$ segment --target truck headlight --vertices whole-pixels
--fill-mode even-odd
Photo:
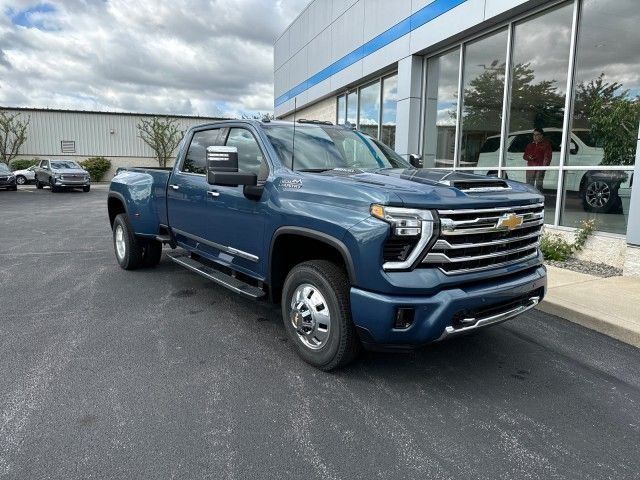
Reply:
[[[385,246],[384,258],[385,262],[383,266],[384,270],[400,270],[410,268],[418,259],[434,236],[436,219],[433,213],[428,210],[384,206],[374,203],[370,208],[371,215],[388,223],[391,228],[391,234]]]

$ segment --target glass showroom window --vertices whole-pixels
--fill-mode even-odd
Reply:
[[[397,100],[397,75],[393,75],[385,78],[382,81],[382,92],[383,96],[382,101],[382,116],[380,140],[384,143],[392,148],[395,148],[396,126]]]
[[[347,96],[347,106],[346,115],[347,121],[352,125],[357,125],[358,100],[358,91],[351,92]]]
[[[344,124],[346,120],[346,96],[342,95],[338,97],[337,104],[337,124],[340,125]]]
[[[555,212],[558,174],[547,168],[560,166],[562,136],[573,19],[573,3],[568,3],[517,23],[512,32],[514,37],[511,70],[511,90],[508,134],[505,144],[504,168],[523,167],[528,170],[517,172],[506,172],[507,176],[511,173],[513,178],[535,185],[545,196],[545,215],[550,222],[551,212]]]
[[[579,170],[569,169],[564,173],[562,210],[560,221],[562,225],[574,227],[582,220],[589,218],[596,219],[596,229],[616,233],[625,234],[629,205],[632,170],[625,168],[635,164],[636,149],[640,114],[640,73],[640,31],[637,24],[638,1],[634,0],[584,0],[582,5],[576,55],[572,127],[565,164],[571,167],[586,167]]]
[[[397,75],[390,76],[381,78],[348,94],[342,95],[337,98],[337,111],[336,118],[337,124],[345,124],[345,119],[360,130],[394,148],[395,144],[397,100]]]
[[[489,173],[497,175],[499,163],[499,148],[502,118],[508,33],[506,28],[465,46],[463,76],[463,104],[461,124],[462,129],[459,164],[460,168],[481,166],[483,174]],[[482,154],[482,162],[478,161]]]
[[[423,155],[425,168],[452,168],[454,164],[456,129],[456,121],[458,98],[459,67],[460,61],[460,48],[429,59],[427,63],[426,82],[425,123]]]
[[[375,138],[379,137],[380,110],[381,92],[381,85],[379,80],[374,83],[359,89],[360,95],[358,121],[359,129],[363,132]]]

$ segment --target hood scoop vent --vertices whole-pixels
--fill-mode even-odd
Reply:
[[[472,179],[443,180],[439,183],[453,187],[465,192],[472,193],[492,192],[510,190],[511,188],[504,180],[498,179],[479,179],[476,178]]]

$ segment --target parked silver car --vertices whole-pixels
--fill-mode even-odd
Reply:
[[[16,183],[19,185],[24,185],[36,182],[35,181],[35,171],[38,166],[34,165],[26,169],[21,170],[17,170],[13,172],[16,178]]]
[[[90,174],[75,162],[71,160],[65,160],[46,159],[41,160],[35,171],[35,183],[37,188],[41,189],[47,184],[53,193],[62,189],[73,188],[82,188],[84,192],[90,192]]]

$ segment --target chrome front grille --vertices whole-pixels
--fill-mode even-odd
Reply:
[[[423,265],[437,267],[447,274],[460,274],[481,271],[509,265],[535,258],[538,254],[541,232],[544,221],[544,203],[530,205],[484,209],[462,210],[442,210],[438,212],[441,226],[439,237],[423,261]],[[521,225],[500,226],[505,220],[522,221]]]

